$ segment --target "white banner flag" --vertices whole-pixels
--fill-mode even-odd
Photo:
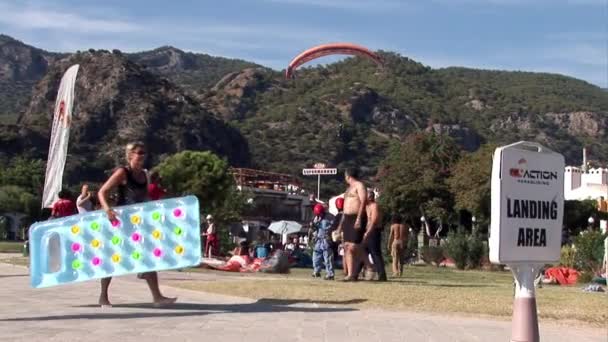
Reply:
[[[42,207],[47,208],[52,207],[53,203],[57,200],[57,196],[62,187],[62,178],[67,154],[67,150],[72,113],[75,83],[79,65],[72,65],[66,72],[62,78],[59,89],[55,105],[47,164],[45,179],[44,191],[42,199]]]

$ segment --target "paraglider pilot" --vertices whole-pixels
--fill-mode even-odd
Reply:
[[[315,234],[313,254],[313,266],[314,270],[312,276],[316,278],[321,276],[321,267],[323,261],[325,265],[326,273],[325,280],[334,280],[333,259],[333,251],[331,241],[331,221],[327,219],[323,205],[319,204],[316,204],[313,209],[314,217],[312,224]]]

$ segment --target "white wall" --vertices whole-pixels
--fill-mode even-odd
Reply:
[[[581,186],[581,170],[578,168],[569,166],[565,168],[564,187],[565,192],[567,192],[577,188]]]

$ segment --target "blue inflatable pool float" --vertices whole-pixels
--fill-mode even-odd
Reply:
[[[36,223],[29,229],[30,253],[30,274],[32,287],[39,288],[135,273],[184,268],[199,265],[201,258],[201,249],[199,204],[195,195],[118,207],[114,209],[117,214],[118,220],[111,223],[103,211],[97,211]]]

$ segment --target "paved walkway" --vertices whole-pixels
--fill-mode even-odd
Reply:
[[[167,309],[154,308],[148,304],[149,296],[145,282],[129,276],[114,279],[111,289],[111,299],[116,306],[103,310],[94,305],[98,295],[98,282],[93,281],[44,289],[31,289],[26,268],[0,264],[0,341],[80,341],[146,341],[222,341],[246,341],[250,342],[265,341],[434,341],[485,341],[509,341],[511,323],[504,321],[438,316],[414,313],[351,309],[347,305],[335,306],[268,300],[255,301],[167,287],[162,289],[168,296],[179,296],[179,304]],[[541,323],[541,337],[543,341],[607,341],[608,334],[605,330],[586,328],[580,329]],[[161,278],[183,279],[191,277],[212,280],[213,275],[194,275],[172,272],[161,273]]]

